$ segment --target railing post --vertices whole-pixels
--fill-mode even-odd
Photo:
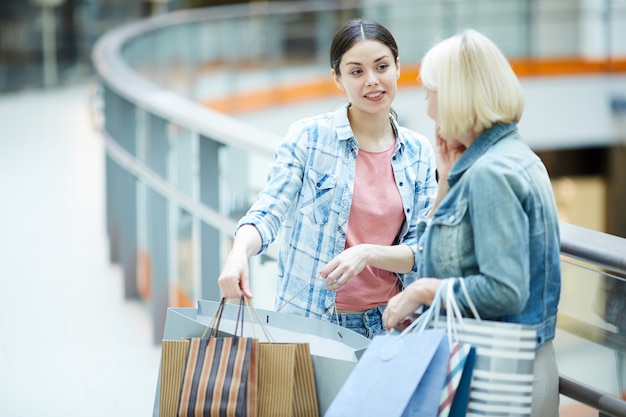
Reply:
[[[201,299],[219,301],[220,292],[217,282],[221,267],[221,235],[218,229],[203,222],[200,229],[201,283]],[[218,142],[200,135],[199,146],[199,166],[200,188],[200,199],[201,203],[216,211],[219,211],[220,185],[219,150],[222,146]]]
[[[136,256],[137,241],[136,200],[136,180],[134,176],[116,164],[107,162],[107,168],[111,169],[111,173],[106,176],[112,183],[107,185],[107,191],[108,197],[114,197],[112,202],[108,207],[109,214],[108,223],[109,235],[111,239],[111,254],[121,263],[124,274],[124,295],[126,299],[133,299],[138,297],[136,274],[137,261]],[[136,146],[135,129],[136,123],[134,105],[106,87],[103,94],[104,102],[104,130],[112,137],[128,152],[134,156],[136,155]]]
[[[150,287],[150,298],[153,314],[152,320],[153,328],[153,341],[158,344],[162,338],[165,321],[165,317],[170,298],[170,249],[174,241],[170,235],[169,213],[170,209],[168,200],[162,195],[149,187],[146,193],[145,213],[139,213],[140,217],[145,215],[147,228],[147,245],[146,249],[149,265]],[[145,137],[145,164],[163,178],[167,178],[168,166],[167,162],[169,149],[168,140],[168,121],[146,112]]]

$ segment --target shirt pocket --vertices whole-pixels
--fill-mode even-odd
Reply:
[[[473,235],[467,201],[461,201],[453,207],[446,208],[445,210],[438,210],[431,224],[430,254],[439,276],[462,276],[464,272],[464,266],[468,261],[468,256],[472,256],[474,250]]]
[[[300,210],[301,214],[308,218],[315,224],[324,224],[328,222],[329,216],[331,210],[333,197],[337,181],[336,177],[332,176],[327,173],[321,172],[313,168],[309,168],[303,187],[302,204]]]

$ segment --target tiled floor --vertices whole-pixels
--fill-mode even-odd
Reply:
[[[101,141],[91,127],[88,109],[88,83],[48,91],[28,91],[0,95],[0,416],[47,416],[134,417],[150,415],[153,405],[160,351],[152,342],[148,314],[139,303],[124,301],[120,271],[108,263],[108,250],[104,216],[104,154]]]

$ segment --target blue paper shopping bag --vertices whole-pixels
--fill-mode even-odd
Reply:
[[[428,329],[420,331],[398,334],[376,335],[327,410],[324,417],[381,417],[402,417],[406,416],[437,417],[441,392],[446,377],[450,355],[447,336],[444,329]]]

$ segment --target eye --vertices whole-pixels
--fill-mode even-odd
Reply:
[[[354,70],[350,71],[350,74],[354,76],[358,75],[362,73],[362,70],[360,69],[352,69]]]
[[[378,70],[380,71],[384,71],[389,68],[389,64],[384,63],[386,64],[381,64],[378,66]]]

